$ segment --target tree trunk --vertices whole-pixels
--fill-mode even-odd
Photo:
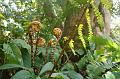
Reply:
[[[104,20],[104,26],[103,33],[106,35],[110,35],[110,20],[111,16],[110,11],[105,8],[102,6],[101,6],[103,11],[102,12]]]

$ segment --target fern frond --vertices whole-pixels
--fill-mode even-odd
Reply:
[[[83,24],[80,24],[78,28],[78,33],[80,41],[81,40],[84,47],[86,50],[86,45],[85,41],[83,37],[82,28],[83,30]]]
[[[74,42],[72,38],[69,43],[69,45],[74,55],[76,55],[74,48],[74,43],[73,45]]]
[[[98,7],[95,6],[95,4],[94,0],[91,0],[90,4],[92,5],[93,9],[94,12],[96,17],[97,17],[97,21],[100,26],[101,29],[103,29],[104,23],[102,14],[100,13]]]
[[[86,16],[88,27],[89,34],[88,35],[88,40],[90,41],[93,35],[91,23],[89,11],[89,9],[87,9],[86,12],[85,16],[86,14]]]
[[[107,0],[100,0],[104,7],[109,10],[111,9],[112,5],[111,1]]]

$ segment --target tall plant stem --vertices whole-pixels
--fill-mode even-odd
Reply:
[[[50,77],[52,74],[56,66],[63,55],[65,51],[66,47],[70,41],[71,40],[68,40],[61,51],[60,55],[57,61],[56,62],[55,64],[54,62],[54,66],[50,73],[48,78],[50,78]]]
[[[36,36],[36,44],[35,44],[36,49],[35,49],[35,53],[34,53],[34,63],[36,61],[36,58],[38,53],[38,40],[37,40],[38,39],[38,32]],[[34,64],[35,64],[35,63]]]
[[[29,34],[29,37],[31,49],[31,62],[33,64],[31,64],[33,68],[34,64],[34,56],[33,45],[32,36],[33,35]]]

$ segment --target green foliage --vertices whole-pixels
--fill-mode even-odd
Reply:
[[[58,73],[54,73],[53,72],[52,77],[58,78],[59,79],[58,77],[60,77],[60,79],[67,79],[71,78],[72,79],[83,79],[83,77],[78,73],[72,70],[67,71]]]
[[[20,49],[15,45],[17,44],[11,43],[7,44],[3,44],[3,50],[5,51],[5,55],[6,59],[5,59],[7,64],[8,63],[11,64],[9,63],[14,64],[12,63],[17,64],[23,64],[22,56],[21,53]]]
[[[20,39],[14,39],[13,42],[14,43],[18,46],[22,48],[24,48],[28,50],[28,52],[31,48],[30,45],[25,42],[24,40]]]
[[[75,79],[83,79],[83,78],[80,74],[75,72],[76,71],[68,71],[68,76],[70,76],[70,78]]]
[[[35,78],[37,79],[42,79],[39,77],[39,76]]]
[[[110,0],[100,0],[103,5],[106,9],[110,10],[112,6],[111,2],[112,4],[112,1]]]
[[[97,19],[98,25],[99,23],[99,27],[101,28],[102,31],[104,24],[103,17],[101,13],[99,11],[98,6],[95,5],[95,1],[93,0],[91,0],[90,4],[92,5],[94,13]]]
[[[119,59],[118,51],[119,52],[120,52],[119,48],[120,49],[119,45],[115,43],[112,39],[107,37],[106,39],[106,36],[102,36],[104,37],[93,37],[93,41],[95,42],[96,46],[100,46],[102,51],[100,52],[101,54],[98,55],[104,55],[105,54],[106,56],[105,55],[105,59],[106,57],[109,58],[109,56],[107,56],[108,55],[110,55],[111,56],[113,60],[118,59]],[[101,52],[105,52],[103,51],[107,51],[108,52],[104,53]],[[102,47],[101,48],[101,46],[102,46]],[[105,48],[107,49],[104,49]],[[114,59],[114,57],[115,57],[115,58]]]
[[[101,75],[104,71],[105,70],[100,67],[96,65],[91,65],[91,64],[87,66],[87,70],[89,78],[93,79],[96,78],[101,79],[102,78]]]
[[[4,1],[0,1],[0,27],[0,53],[4,55],[2,59],[0,58],[0,62],[3,61],[2,66],[0,66],[0,70],[3,70],[8,73],[6,76],[12,73],[12,75],[11,79],[66,79],[116,79],[120,78],[120,63],[120,56],[119,51],[120,53],[119,39],[116,40],[110,37],[106,36],[102,34],[98,36],[93,35],[94,30],[91,21],[92,23],[91,11],[94,11],[94,14],[97,19],[97,23],[103,31],[104,21],[103,19],[104,17],[99,10],[99,2],[106,8],[109,10],[111,7],[111,3],[107,0],[52,0],[9,0],[11,1],[7,3]],[[70,17],[70,18],[68,19],[73,21],[78,19],[74,18],[78,15],[73,13],[78,13],[80,9],[82,11],[81,6],[82,8],[86,8],[84,12],[79,16],[78,17],[82,18],[80,22],[74,22],[76,23],[74,27],[77,28],[76,32],[78,36],[79,40],[82,43],[79,43],[80,47],[76,49],[73,49],[77,46],[73,44],[76,42],[76,38],[68,38],[65,36],[67,41],[56,38],[52,31],[54,27],[58,27],[62,28],[63,33],[64,31],[64,26],[68,20],[66,18]],[[41,23],[39,32],[31,33],[31,29],[28,29],[31,21],[35,20],[39,21],[39,19]],[[44,46],[38,46],[38,38],[43,36],[46,41]],[[84,30],[86,26],[88,29],[87,35],[84,35]],[[50,45],[49,39],[54,39]],[[70,49],[68,48],[71,48],[73,53],[70,52],[72,51],[66,51]],[[60,44],[61,40],[65,44]],[[78,57],[78,61],[74,62],[73,61],[77,59]],[[72,14],[76,16],[71,18]],[[62,37],[59,38],[65,37],[64,36],[64,32]],[[5,74],[3,73],[1,72],[1,74]],[[67,24],[70,25],[71,23]],[[85,20],[84,22],[82,21]],[[72,32],[73,28],[71,31]]]
[[[1,66],[0,65],[0,70],[5,69],[18,68],[19,68],[28,69],[23,66],[16,64],[5,64]]]
[[[119,79],[120,77],[120,72],[112,72],[112,75],[114,75],[116,79]]]
[[[62,70],[74,70],[74,65],[73,67],[72,63],[66,63],[62,68]]]
[[[63,79],[69,79],[69,77],[66,77],[68,76],[62,73],[54,73],[50,76],[52,76],[52,78]]]
[[[1,19],[5,18],[0,12],[0,18],[3,18]]]
[[[47,71],[49,71],[53,69],[54,65],[50,62],[49,62],[45,64],[41,70],[39,74],[40,75],[41,75]]]
[[[31,57],[28,51],[29,50],[27,50],[23,48],[21,50],[22,54],[23,64],[24,66],[30,68],[31,66]]]
[[[89,9],[86,10],[86,15],[88,26],[89,31],[88,38],[89,42],[90,41],[93,35],[91,23],[91,19],[90,21],[91,17],[90,19]]]
[[[83,24],[80,24],[78,28],[78,33],[80,41],[81,40],[84,47],[85,48],[86,48],[86,44],[84,39],[82,31],[83,27]]]
[[[74,55],[76,55],[74,48],[74,43],[73,45],[74,42],[72,38],[69,43],[69,45]]]
[[[32,74],[28,71],[24,70],[22,70],[18,72],[13,76],[12,77],[11,79],[32,79],[33,78]]]
[[[114,75],[110,72],[107,72],[105,75],[106,79],[116,79]]]

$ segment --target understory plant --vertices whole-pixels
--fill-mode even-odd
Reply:
[[[120,79],[120,45],[119,40],[112,38],[108,35],[104,34],[103,31],[105,28],[104,20],[106,20],[104,16],[100,10],[106,8],[103,10],[108,10],[111,8],[111,4],[109,0],[15,0],[9,0],[12,2],[0,2],[0,16],[0,79]],[[14,7],[16,4],[16,8]]]
[[[38,21],[34,21],[29,24],[28,30],[26,34],[26,40],[20,39],[13,39],[8,41],[3,44],[2,45],[2,50],[4,53],[4,63],[0,68],[0,70],[3,72],[0,74],[4,74],[5,71],[7,71],[9,76],[13,79],[118,79],[120,78],[119,73],[120,75],[119,65],[120,67],[120,56],[119,54],[120,50],[120,46],[119,46],[109,37],[103,35],[98,37],[98,36],[89,35],[89,44],[86,48],[85,41],[84,39],[83,46],[85,48],[74,49],[74,41],[70,41],[72,40],[66,37],[62,38],[61,39],[62,34],[62,30],[59,28],[54,28],[53,31],[53,37],[48,39],[44,39],[42,35],[41,27],[41,23]],[[75,54],[73,55],[80,58],[77,62],[73,62],[70,58],[72,57],[64,50],[69,46],[73,52],[70,52]],[[59,42],[60,40],[65,43],[63,47],[61,47]],[[79,34],[82,37],[84,37],[80,34],[82,34],[82,30],[78,30]],[[66,58],[64,62],[63,60],[63,54]],[[79,38],[83,41],[84,38]],[[83,26],[81,25],[81,23],[79,27]]]

